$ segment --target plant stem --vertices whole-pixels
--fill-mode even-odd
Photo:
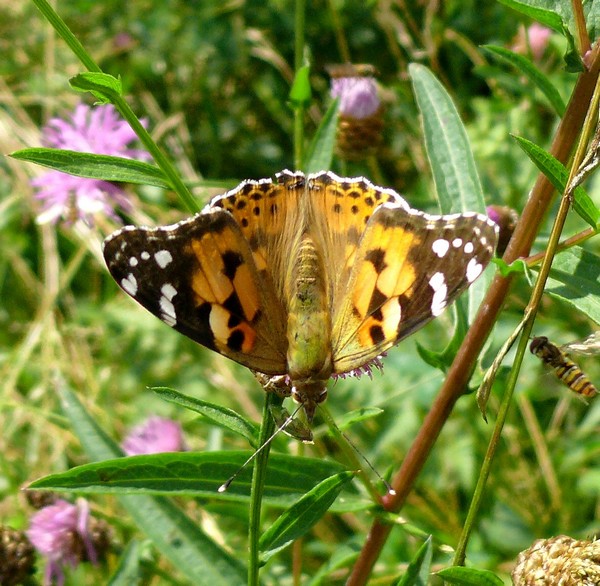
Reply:
[[[304,56],[305,34],[305,0],[296,0],[295,9],[295,56],[294,63],[296,75],[303,64]],[[304,104],[296,104],[294,108],[294,169],[298,170],[302,168],[304,153]]]
[[[122,97],[111,94],[111,101],[115,107],[132,128],[163,172],[173,188],[184,204],[192,212],[199,211],[199,206],[181,179],[178,173],[169,160],[160,149],[140,122],[127,103]],[[70,30],[67,25],[46,0],[33,0],[35,5],[86,68],[91,72],[98,73],[103,73],[101,69]]]
[[[253,586],[259,586],[259,554],[260,522],[262,498],[270,447],[270,443],[261,450],[255,458],[253,470],[250,499],[249,538],[248,585]],[[265,401],[261,426],[258,443],[259,449],[269,439],[275,430],[275,425],[270,410],[274,397],[273,393],[265,393]]]

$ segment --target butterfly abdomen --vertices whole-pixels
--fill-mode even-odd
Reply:
[[[328,333],[331,329],[325,279],[325,273],[322,260],[311,237],[305,234],[298,245],[296,254],[289,273],[287,286],[289,303],[287,335],[289,344],[288,351],[288,363],[291,377],[320,372],[325,364],[330,364],[331,345]]]
[[[556,376],[573,391],[583,396],[592,397],[596,395],[598,391],[587,376],[575,362],[568,357],[566,353],[557,346],[549,341],[546,337],[535,337],[530,344],[530,351],[537,356],[545,363],[552,368]]]

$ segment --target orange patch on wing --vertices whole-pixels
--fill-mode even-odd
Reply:
[[[361,326],[358,332],[358,338],[359,344],[363,347],[369,347],[381,342],[383,340],[374,338],[373,328],[377,328],[385,340],[390,341],[395,341],[401,319],[401,309],[397,298],[392,298],[385,303],[380,309],[382,316],[381,321],[373,317],[368,317]]]
[[[260,305],[257,287],[251,271],[248,264],[243,264],[238,267],[233,281],[233,285],[243,309],[244,315],[248,321],[252,321],[260,310]]]
[[[224,264],[221,254],[217,248],[213,243],[208,241],[213,239],[210,235],[199,240],[195,239],[191,241],[190,246],[205,276],[206,280],[199,279],[197,283],[198,289],[194,288],[194,291],[198,297],[211,301],[207,295],[212,297],[217,303],[222,303],[230,296],[233,291],[233,285],[231,281],[224,273]],[[194,279],[192,282],[194,286]]]
[[[361,319],[367,316],[370,303],[377,280],[378,276],[374,266],[369,262],[362,261],[360,266],[356,281],[358,285],[355,290],[353,296],[352,301],[355,309],[358,313]]]

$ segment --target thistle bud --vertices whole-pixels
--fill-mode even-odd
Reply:
[[[503,255],[513,233],[519,218],[517,211],[507,206],[491,205],[487,207],[487,216],[499,226],[499,236],[496,251],[499,256]]]
[[[329,66],[328,71],[332,79],[331,90],[331,97],[340,99],[337,138],[337,151],[340,156],[348,160],[361,160],[375,152],[382,141],[383,119],[383,107],[379,98],[377,86],[375,79],[376,72],[375,68],[369,65],[357,65],[347,64],[343,65]]]
[[[516,566],[512,573],[513,585],[518,586],[591,586],[600,584],[600,541],[579,541],[566,536],[562,535],[545,540],[541,539],[534,542],[532,546],[519,554]]]
[[[0,584],[3,586],[11,586],[23,583],[27,577],[33,574],[35,561],[34,548],[24,533],[9,527],[0,525]]]

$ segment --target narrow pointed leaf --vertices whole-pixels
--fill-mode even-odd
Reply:
[[[155,387],[151,390],[165,400],[179,405],[202,415],[217,425],[229,430],[246,438],[253,447],[256,447],[258,432],[258,426],[231,409],[212,403],[187,396],[172,389],[164,387]]]
[[[350,472],[342,472],[324,480],[307,493],[281,515],[261,537],[259,546],[262,553],[261,557],[264,562],[271,557],[274,553],[280,550],[309,531],[315,523],[319,521],[327,511],[342,489],[355,475]]]
[[[465,567],[461,566],[453,566],[437,572],[436,576],[440,577],[445,583],[460,586],[503,586],[504,582],[491,571]]]
[[[75,89],[81,91],[90,91],[103,102],[107,103],[109,102],[113,103],[117,99],[123,96],[122,85],[120,80],[106,73],[92,72],[84,72],[72,77],[69,81],[70,85]]]
[[[125,182],[151,185],[163,188],[169,188],[169,184],[161,170],[156,166],[137,160],[113,156],[87,153],[62,149],[40,148],[27,148],[13,153],[9,156],[16,159],[33,163],[66,173],[77,176],[115,182]]]
[[[440,207],[443,214],[470,211],[485,213],[485,204],[481,185],[471,150],[466,131],[453,102],[443,86],[427,68],[418,64],[411,64],[409,69],[417,102],[422,118],[426,148],[433,175]],[[486,270],[481,278],[469,288],[463,299],[468,299],[468,308],[466,312],[470,324],[472,321],[492,278],[492,270]],[[457,305],[459,319],[464,319],[465,312]]]
[[[500,3],[505,5],[560,33],[563,31],[565,26],[561,17],[558,13],[547,9],[535,6],[530,3],[516,0],[499,0]]]
[[[318,128],[309,148],[306,158],[306,162],[304,166],[306,173],[315,173],[322,170],[328,170],[331,166],[336,139],[339,109],[339,98],[336,98],[331,104],[327,110]]]
[[[549,79],[527,58],[502,47],[488,45],[481,47],[499,59],[508,62],[529,79],[542,93],[551,105],[558,116],[562,117],[566,108],[564,101],[558,91]]]
[[[409,564],[405,573],[395,586],[427,586],[429,583],[429,578],[431,571],[431,565],[433,549],[431,536],[429,536],[420,548]]]
[[[289,95],[290,102],[295,105],[306,105],[311,100],[311,89],[309,76],[310,72],[310,65],[303,65],[296,73]]]
[[[140,543],[135,539],[131,540],[121,555],[118,566],[113,574],[107,583],[107,586],[128,586],[132,584],[139,584],[142,573],[140,554]]]
[[[217,488],[238,470],[250,455],[252,451],[215,451],[211,452],[188,452],[166,453],[124,457],[85,464],[60,473],[50,475],[31,483],[30,488],[105,494],[144,494],[203,497],[225,501],[247,501],[250,494],[252,467],[243,470],[226,492],[218,493]],[[315,458],[305,458],[273,454],[270,458],[264,490],[264,500],[273,504],[277,503],[288,505],[335,472],[344,469],[337,463]]]
[[[532,161],[560,193],[564,193],[568,179],[568,171],[560,162],[549,153],[534,143],[522,137],[514,136],[519,145],[527,154]],[[577,187],[573,193],[573,208],[580,217],[595,229],[600,225],[600,211],[582,187]]]

